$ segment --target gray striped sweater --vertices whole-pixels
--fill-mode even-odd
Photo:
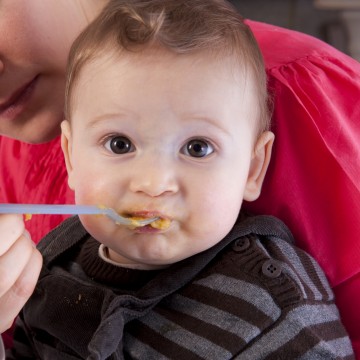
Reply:
[[[37,288],[18,319],[14,339],[14,348],[6,359],[157,359],[252,359],[354,359],[350,341],[341,323],[330,287],[321,269],[311,257],[294,246],[292,237],[287,228],[278,220],[272,217],[249,217],[237,224],[224,240],[212,248],[161,271],[147,271],[123,269],[102,261],[97,254],[99,244],[88,235],[76,217],[67,220],[44,239],[38,246],[46,259]]]

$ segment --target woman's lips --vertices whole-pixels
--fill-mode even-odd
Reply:
[[[39,76],[38,74],[37,76],[27,83],[15,91],[10,97],[10,98],[0,105],[0,116],[12,119],[19,115],[24,109],[35,89]]]

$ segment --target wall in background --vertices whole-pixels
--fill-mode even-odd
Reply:
[[[348,37],[348,30],[342,18],[339,10],[327,10],[315,8],[313,0],[230,0],[239,10],[242,15],[247,18],[272,24],[309,34],[325,41],[342,51],[349,54]]]

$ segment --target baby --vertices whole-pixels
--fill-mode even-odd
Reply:
[[[8,358],[95,359],[330,359],[353,359],[352,348],[338,315],[331,290],[322,271],[312,258],[294,246],[291,234],[279,220],[267,216],[250,217],[239,213],[243,200],[254,201],[259,195],[271,154],[274,135],[269,130],[270,115],[263,60],[252,33],[236,11],[224,0],[113,0],[76,41],[70,54],[66,94],[66,119],[62,124],[62,144],[71,188],[78,204],[103,204],[132,219],[158,217],[162,226],[121,226],[106,218],[88,215],[68,219],[38,245],[44,257],[44,266],[37,288],[18,319],[13,351]]]

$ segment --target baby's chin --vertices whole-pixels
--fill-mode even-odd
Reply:
[[[158,255],[152,254],[142,254],[142,256],[136,255],[138,256],[127,256],[121,253],[117,250],[113,248],[108,247],[109,258],[118,264],[123,267],[135,269],[146,270],[158,270],[166,268],[172,265],[175,262],[163,257],[160,260]]]

